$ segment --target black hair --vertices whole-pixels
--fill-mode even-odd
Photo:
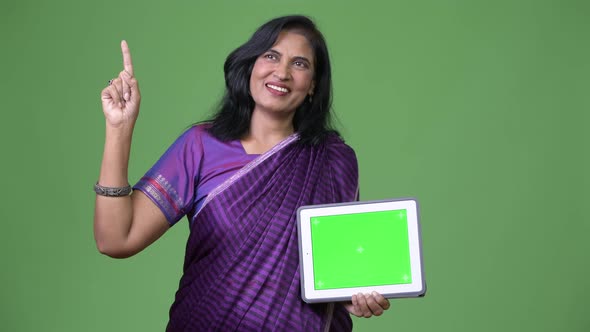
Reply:
[[[229,54],[224,65],[226,88],[225,93],[219,104],[217,112],[211,120],[211,125],[208,130],[213,136],[225,141],[242,138],[249,131],[251,117],[255,104],[250,94],[250,78],[254,64],[259,56],[270,49],[274,44],[282,31],[293,31],[306,37],[314,53],[315,61],[315,71],[314,75],[315,85],[312,100],[307,98],[295,111],[293,119],[294,130],[300,134],[300,144],[314,145],[323,141],[329,133],[339,134],[331,128],[330,117],[330,112],[332,105],[332,92],[331,69],[328,51],[325,39],[312,20],[306,16],[294,15],[275,18],[260,26],[249,40]]]

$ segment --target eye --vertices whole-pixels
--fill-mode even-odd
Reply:
[[[276,54],[270,53],[265,53],[263,57],[270,60],[277,60],[277,58]]]
[[[296,62],[295,60],[293,64],[297,67],[302,68],[309,68],[309,64],[308,66],[307,62],[298,60]]]

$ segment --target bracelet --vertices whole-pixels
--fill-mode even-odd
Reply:
[[[132,191],[132,189],[130,185],[128,185],[124,187],[104,187],[98,184],[98,181],[94,186],[94,190],[96,194],[103,196],[112,197],[117,197],[128,196]]]

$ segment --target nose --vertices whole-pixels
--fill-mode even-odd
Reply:
[[[277,79],[282,81],[289,80],[291,76],[289,64],[286,62],[280,61],[282,62],[278,63],[275,69],[273,74]]]

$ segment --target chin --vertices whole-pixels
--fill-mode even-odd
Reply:
[[[256,105],[255,109],[256,108],[261,110],[265,110],[269,112],[280,114],[279,113],[285,114],[294,113],[297,108],[298,107],[292,107],[288,108],[283,106],[277,105],[268,104],[266,105]]]

